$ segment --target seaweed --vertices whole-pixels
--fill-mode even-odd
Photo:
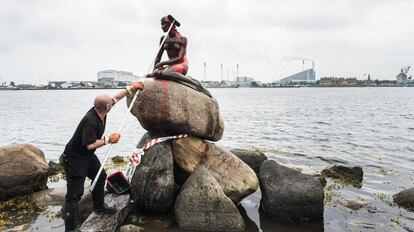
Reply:
[[[2,229],[27,222],[33,221],[33,216],[40,213],[41,209],[34,204],[31,200],[30,196],[22,196],[18,197],[5,201],[0,201],[0,229]]]

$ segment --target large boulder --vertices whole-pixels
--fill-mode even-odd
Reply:
[[[257,151],[253,151],[244,149],[233,149],[229,151],[234,154],[252,168],[256,173],[257,174],[259,174],[261,165],[267,158],[265,154],[261,152]]]
[[[400,192],[399,193],[394,195],[393,198],[395,203],[401,207],[405,208],[408,210],[414,211],[414,187]]]
[[[245,226],[243,219],[234,203],[225,195],[216,179],[211,175],[207,169],[200,165],[192,174],[186,182],[176,200],[175,207],[175,218],[180,228],[185,229],[197,230],[216,231],[240,231],[244,230]]]
[[[105,197],[105,204],[110,207],[115,208],[117,212],[113,214],[109,214],[97,213],[93,211],[83,223],[80,228],[80,231],[85,232],[95,231],[106,232],[115,232],[123,223],[129,211],[129,202],[130,198],[129,195],[125,195],[107,194]]]
[[[262,164],[259,177],[262,194],[261,205],[261,209],[267,214],[282,221],[314,221],[323,219],[324,203],[324,192],[320,181],[310,175],[306,175],[284,166],[280,165],[274,161],[268,160]]]
[[[224,123],[220,113],[218,104],[216,100],[200,92],[176,82],[164,80],[155,80],[148,77],[145,81],[145,87],[140,93],[133,106],[131,111],[134,116],[136,116],[143,128],[151,132],[165,132],[172,135],[179,134],[188,134],[208,140],[217,141],[221,139],[224,131]],[[130,105],[133,95],[127,94],[127,104]]]
[[[225,194],[232,200],[237,203],[243,198],[257,190],[259,183],[258,179],[254,171],[245,163],[232,153],[212,143],[193,137],[184,138],[173,140],[172,145],[174,159],[178,165],[188,173],[192,173],[198,165],[202,164],[216,179],[219,183]]]
[[[40,149],[28,144],[23,144],[21,145],[13,145],[2,147],[0,147],[0,200],[4,200],[10,198],[20,195],[24,195],[29,194],[35,191],[39,191],[47,188],[48,166],[43,153]]]
[[[172,151],[171,149],[171,141],[165,141],[149,148],[141,158],[141,163],[137,166],[131,181],[131,198],[135,203],[136,208],[150,213],[162,213],[167,211],[173,206],[175,185],[174,180]],[[146,133],[139,143],[137,147],[141,147],[151,139],[157,136]]]

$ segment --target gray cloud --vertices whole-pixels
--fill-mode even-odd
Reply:
[[[16,80],[20,82],[43,82],[50,79],[73,80],[95,79],[97,72],[103,69],[117,69],[128,70],[141,75],[146,72],[151,61],[154,57],[161,32],[159,21],[162,16],[171,13],[181,21],[182,25],[179,29],[189,40],[190,75],[202,79],[202,63],[207,62],[208,78],[218,80],[220,76],[220,64],[225,65],[225,79],[229,68],[230,77],[235,70],[236,64],[240,64],[240,74],[252,76],[262,81],[272,81],[303,68],[300,61],[284,61],[282,57],[289,56],[308,57],[315,60],[318,76],[333,75],[362,77],[363,73],[371,73],[374,78],[393,78],[402,66],[413,64],[414,58],[414,46],[410,41],[414,34],[411,28],[411,13],[414,9],[414,3],[408,0],[392,1],[382,0],[376,1],[372,0],[360,1],[353,0],[331,1],[327,0],[309,1],[282,1],[260,0],[220,1],[216,0],[204,1],[127,1],[92,0],[58,1],[34,0],[25,1],[3,0],[0,6],[0,79],[4,81]]]

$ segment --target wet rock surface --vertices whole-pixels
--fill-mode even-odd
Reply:
[[[256,174],[259,174],[260,170],[260,167],[265,160],[267,160],[267,158],[264,153],[257,151],[252,151],[244,149],[233,149],[229,151],[234,154],[239,158],[244,161],[247,165],[254,170]]]
[[[49,176],[58,174],[62,174],[64,173],[64,169],[60,162],[58,163],[57,163],[53,161],[49,161],[48,165],[49,167]]]
[[[356,187],[361,187],[362,182],[363,178],[363,170],[360,166],[351,167],[340,165],[335,165],[333,166],[325,169],[321,172],[322,174],[323,175],[327,177],[341,180],[344,183],[350,184],[355,186]]]
[[[144,229],[135,225],[130,224],[128,225],[124,225],[120,227],[119,232],[140,232],[144,231]]]
[[[135,206],[137,209],[151,213],[162,213],[167,211],[173,206],[175,185],[174,181],[173,160],[170,140],[155,145],[148,149],[142,157],[141,162],[137,167],[131,181],[131,199],[135,202]],[[153,135],[146,133],[137,146],[141,147],[152,138]]]
[[[165,80],[154,80],[148,77],[145,81],[145,87],[136,100],[131,111],[134,116],[136,116],[143,128],[151,132],[164,132],[171,135],[182,134],[188,134],[208,140],[217,141],[221,139],[224,131],[224,123],[222,119],[217,101],[198,91],[178,83]],[[127,95],[127,101],[128,107],[133,97],[132,95]]]
[[[261,205],[261,209],[265,213],[280,221],[314,221],[323,219],[324,203],[324,192],[320,181],[309,175],[303,174],[297,171],[284,166],[280,165],[274,161],[264,161],[261,167],[259,176],[260,180],[260,185],[262,193]]]
[[[46,189],[47,178],[49,169],[48,165],[46,162],[44,154],[40,149],[28,144],[22,144],[20,145],[13,145],[2,147],[0,147],[0,200],[10,199],[17,196],[29,194],[35,191]]]
[[[215,178],[219,183],[225,194],[237,204],[242,199],[257,190],[258,186],[258,179],[254,171],[245,163],[232,153],[212,143],[193,137],[188,137],[172,141],[173,154],[175,162],[184,170],[189,173],[192,173],[198,165],[203,165]]]
[[[32,202],[38,206],[38,207],[55,206],[60,205],[58,206],[63,206],[65,202],[66,190],[66,188],[51,188],[39,192],[33,193],[31,197]]]
[[[176,200],[175,207],[175,214],[176,220],[180,228],[185,229],[213,231],[240,231],[244,230],[245,226],[243,219],[234,203],[223,192],[220,185],[207,169],[200,165],[192,174],[184,185]]]
[[[104,214],[100,213],[92,212],[81,226],[79,231],[92,231],[109,232],[113,232],[117,230],[123,222],[126,217],[128,213],[129,207],[129,202],[130,198],[129,195],[125,195],[107,194],[105,197],[105,203],[107,206],[115,208],[117,212],[113,214]]]
[[[405,190],[398,193],[393,196],[394,202],[399,206],[411,211],[414,211],[414,188],[410,188],[410,189]]]

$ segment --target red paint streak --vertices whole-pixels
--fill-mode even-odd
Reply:
[[[162,100],[161,105],[162,103],[161,114],[161,119],[162,121],[166,121],[169,117],[169,81],[164,80],[160,80],[162,91]]]

